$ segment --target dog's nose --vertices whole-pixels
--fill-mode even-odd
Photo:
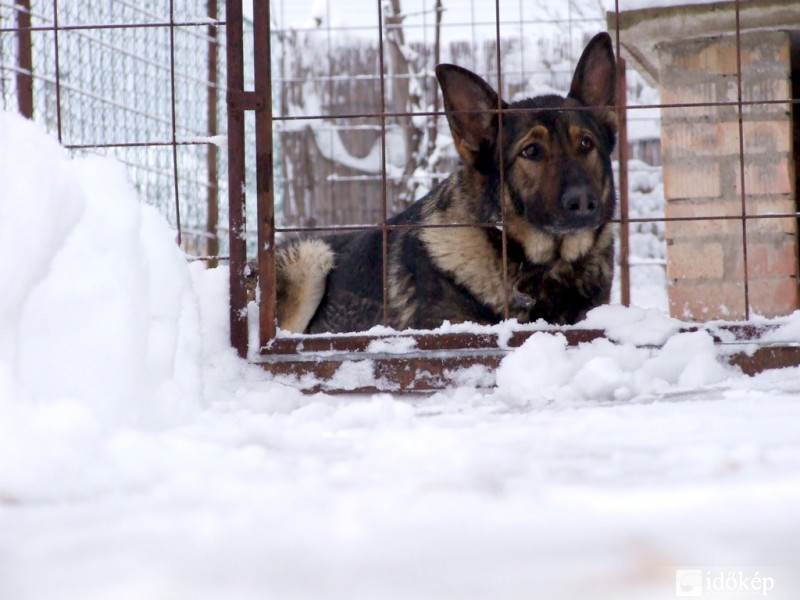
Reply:
[[[596,212],[598,204],[597,199],[591,187],[583,184],[578,186],[570,186],[563,194],[561,199],[564,210],[569,214],[575,216],[589,216]]]

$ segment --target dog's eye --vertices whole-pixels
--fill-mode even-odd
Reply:
[[[536,143],[534,143],[524,147],[520,153],[520,157],[530,160],[535,161],[539,161],[544,158],[544,154],[542,146]]]
[[[588,136],[584,136],[580,141],[580,151],[585,154],[591,151],[596,146],[592,138]]]

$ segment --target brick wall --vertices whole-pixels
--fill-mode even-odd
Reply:
[[[720,102],[736,102],[738,95],[736,37],[732,35],[668,42],[659,45],[661,99],[664,104],[700,104],[702,106],[662,108],[662,144],[667,218],[718,217],[714,220],[668,221],[666,227],[670,312],[675,317],[698,320],[745,318],[743,222],[741,218],[723,220],[718,218],[796,212],[796,194],[794,136],[791,104],[785,102],[743,106],[744,204],[742,198],[738,105],[713,105]],[[751,313],[771,317],[789,313],[798,308],[798,264],[797,219],[793,217],[746,220],[748,297]],[[741,33],[742,100],[746,101],[788,100],[792,98],[792,37],[786,32],[768,31]]]

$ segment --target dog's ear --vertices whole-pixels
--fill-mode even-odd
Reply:
[[[616,65],[611,38],[608,33],[603,32],[594,36],[587,45],[577,65],[570,88],[569,97],[574,98],[586,106],[600,108],[598,115],[615,129],[616,115],[606,109],[616,106]]]
[[[507,108],[506,103],[499,100],[497,93],[481,78],[468,70],[454,65],[441,64],[436,67],[436,75],[442,90],[447,117],[457,152],[468,165],[475,165],[482,147],[493,143],[497,134],[497,108]]]

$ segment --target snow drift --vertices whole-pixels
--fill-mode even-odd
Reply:
[[[93,156],[69,161],[60,147],[31,123],[5,112],[0,115],[0,148],[5,148],[0,166],[0,288],[0,395],[5,403],[17,399],[37,405],[55,400],[78,403],[106,424],[134,423],[162,426],[182,420],[197,407],[200,397],[198,308],[187,266],[163,219],[153,209],[139,203],[119,162]]]

